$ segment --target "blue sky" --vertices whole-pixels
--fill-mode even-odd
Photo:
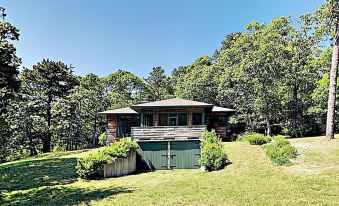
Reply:
[[[119,69],[124,69],[143,77],[147,76],[153,66],[162,66],[168,75],[177,66],[190,64],[199,57],[205,55],[212,55],[215,49],[219,47],[220,43],[227,34],[232,32],[243,31],[244,25],[254,20],[261,22],[269,22],[272,18],[282,16],[290,16],[296,18],[303,13],[310,12],[323,3],[324,0],[215,0],[208,1],[196,0],[123,0],[118,1],[108,0],[9,0],[1,0],[0,5],[7,9],[7,20],[19,28],[21,35],[20,41],[16,43],[18,54],[23,60],[22,66],[30,67],[44,58],[63,61],[68,64],[73,64],[76,75],[84,75],[88,73],[94,73],[100,76],[105,76]]]

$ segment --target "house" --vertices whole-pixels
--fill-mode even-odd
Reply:
[[[107,138],[111,143],[123,137],[129,137],[137,141],[140,147],[138,152],[139,158],[137,162],[137,166],[139,170],[150,169],[170,169],[177,168],[181,169],[194,168],[198,168],[198,161],[201,155],[200,144],[204,131],[215,129],[216,133],[223,139],[227,139],[228,123],[228,117],[233,114],[235,110],[216,106],[206,103],[183,99],[176,98],[165,100],[143,103],[124,108],[111,110],[98,113],[107,117]]]

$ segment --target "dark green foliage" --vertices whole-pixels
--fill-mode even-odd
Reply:
[[[216,134],[214,130],[210,132],[206,131],[203,136],[204,140],[201,142],[202,156],[200,160],[200,165],[204,167],[208,171],[214,171],[222,169],[229,163],[229,161],[221,141]]]
[[[146,96],[147,100],[152,101],[154,101],[166,99],[170,98],[174,96],[173,93],[172,82],[170,81],[170,77],[165,76],[165,70],[160,67],[154,67],[149,75],[145,80],[147,84],[146,87]]]
[[[20,35],[18,29],[5,20],[6,15],[4,7],[0,7],[0,116],[4,111],[5,107],[8,103],[8,99],[9,101],[19,89],[19,81],[18,76],[19,72],[18,68],[21,63],[21,59],[17,57],[16,53],[16,49],[11,41],[18,41]]]
[[[130,151],[135,150],[139,147],[137,143],[134,141],[129,140],[125,138],[123,138],[117,142],[113,143],[111,146],[107,147],[102,151],[99,152],[95,154],[91,154],[85,158],[79,159],[76,167],[77,173],[81,179],[95,179],[102,178],[103,176],[103,164],[105,164],[109,162],[114,162],[116,158],[123,158],[127,156],[130,152]]]
[[[272,140],[270,136],[266,136],[262,134],[256,133],[251,133],[253,134],[244,135],[239,138],[239,140],[247,141],[252,145],[262,145],[268,143]]]
[[[295,147],[291,146],[289,141],[282,136],[278,136],[274,138],[274,142],[273,144],[265,145],[264,147],[268,156],[270,157],[273,162],[279,165],[290,165],[292,164],[290,160],[290,159],[295,158],[297,155],[297,151]]]

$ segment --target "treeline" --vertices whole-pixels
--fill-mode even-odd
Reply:
[[[61,62],[45,59],[30,68],[24,68],[19,75],[18,68],[22,61],[17,57],[13,41],[19,40],[19,30],[4,20],[4,9],[0,8],[0,39],[1,43],[0,76],[0,162],[53,150],[73,150],[90,147],[98,141],[98,135],[105,131],[106,120],[96,117],[95,113],[109,109],[123,107],[143,101],[152,101],[176,97],[196,100],[236,109],[237,113],[230,118],[231,130],[235,137],[238,133],[253,132],[284,134],[293,137],[325,134],[329,77],[332,51],[328,40],[334,35],[327,27],[315,20],[327,7],[323,6],[313,14],[302,15],[295,23],[285,17],[277,18],[268,23],[261,24],[255,21],[247,25],[245,31],[227,35],[213,56],[204,56],[187,66],[181,66],[173,70],[171,76],[167,76],[161,67],[154,67],[151,73],[145,78],[141,78],[127,71],[119,70],[105,77],[90,74],[81,77],[73,74],[74,68]],[[339,129],[336,123],[336,132]]]

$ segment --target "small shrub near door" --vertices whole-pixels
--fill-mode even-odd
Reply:
[[[109,162],[113,162],[118,158],[125,157],[133,150],[135,150],[139,148],[138,144],[134,141],[129,140],[125,138],[123,138],[116,142],[110,146],[101,151],[94,154],[90,154],[89,156],[79,159],[78,160],[76,168],[78,174],[80,178],[85,179],[95,179],[102,178],[103,176],[103,165],[109,163]]]
[[[243,141],[247,141],[252,145],[261,145],[269,143],[272,140],[271,137],[263,135],[264,134],[253,133],[251,134],[244,135],[239,138],[239,140]]]
[[[291,159],[296,157],[297,156],[297,152],[296,148],[290,145],[290,143],[285,137],[281,136],[278,136],[274,138],[274,142],[273,144],[265,145],[264,147],[266,151],[267,154],[273,162],[279,165],[290,165],[292,164],[290,160]]]
[[[208,171],[213,171],[223,169],[229,162],[228,158],[223,147],[222,143],[220,139],[216,134],[214,130],[210,132],[206,131],[203,136],[204,138],[202,142],[201,143],[202,152],[202,156],[200,160],[200,165],[204,167]]]

